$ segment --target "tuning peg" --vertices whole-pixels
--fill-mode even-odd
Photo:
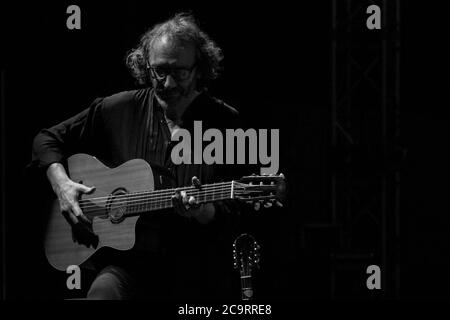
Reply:
[[[272,205],[272,202],[266,201],[264,204],[264,208],[268,208],[272,207],[273,203]]]

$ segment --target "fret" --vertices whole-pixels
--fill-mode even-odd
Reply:
[[[205,189],[202,188],[199,192],[198,195],[198,199],[199,203],[204,203],[205,201],[205,191],[206,193]]]
[[[234,181],[231,181],[231,186],[230,199],[233,199],[234,195],[233,193],[234,191]]]

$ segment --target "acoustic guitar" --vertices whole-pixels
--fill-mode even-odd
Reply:
[[[171,198],[176,190],[185,191],[188,197],[193,196],[199,204],[229,199],[234,199],[238,201],[275,201],[282,202],[285,190],[285,180],[283,174],[263,176],[254,175],[242,177],[240,180],[202,185],[198,188],[193,186],[172,189],[154,190],[154,179],[150,165],[142,159],[134,159],[114,168],[109,168],[94,157],[84,154],[77,154],[68,158],[68,174],[73,181],[89,186],[96,186],[95,192],[88,195],[82,195],[79,201],[80,207],[91,223],[88,227],[84,222],[72,227],[61,212],[58,200],[54,199],[50,204],[49,215],[46,225],[44,244],[46,256],[50,264],[58,270],[66,270],[69,265],[81,265],[98,250],[103,247],[108,247],[119,250],[130,250],[135,244],[135,226],[140,215],[149,214],[158,210],[172,208]]]

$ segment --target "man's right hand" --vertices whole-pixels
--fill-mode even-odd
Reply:
[[[72,227],[72,237],[74,241],[87,246],[88,247],[92,246],[95,247],[98,245],[98,236],[94,234],[91,220],[83,214],[78,201],[81,194],[87,194],[92,193],[95,189],[95,187],[89,187],[72,181],[68,176],[62,164],[58,163],[52,163],[47,170],[47,176],[58,199],[61,212]]]
[[[55,192],[58,198],[59,203],[62,214],[66,215],[72,225],[76,225],[77,223],[82,222],[87,225],[91,225],[91,222],[83,213],[79,205],[78,200],[82,194],[87,194],[92,193],[95,189],[95,187],[88,187],[84,185],[80,184],[68,179],[68,180],[56,186]]]
[[[58,199],[61,211],[61,212],[66,218],[72,226],[76,225],[81,222],[90,227],[91,222],[83,213],[79,205],[78,200],[82,194],[88,194],[94,192],[95,187],[89,187],[72,181],[68,176],[63,166],[59,163],[52,163],[47,170],[47,176]]]

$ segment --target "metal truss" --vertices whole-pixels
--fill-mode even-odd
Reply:
[[[379,264],[382,276],[382,289],[378,297],[394,297],[399,295],[399,280],[400,197],[400,172],[397,159],[400,141],[400,0],[365,1],[361,0],[332,0],[332,33],[331,60],[332,72],[331,95],[331,144],[334,156],[331,177],[331,220],[333,224],[342,226],[342,234],[339,252],[333,255],[331,290],[333,296],[339,295],[336,285],[340,266],[355,265],[359,263],[361,268],[366,264]],[[382,30],[369,30],[366,26],[366,21],[369,16],[366,12],[367,7],[373,4],[378,5],[381,10]]]

